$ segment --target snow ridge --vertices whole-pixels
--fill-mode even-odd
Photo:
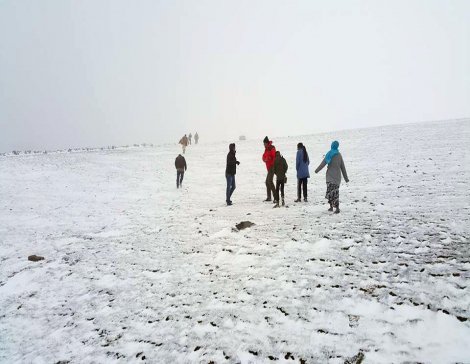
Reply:
[[[263,203],[265,170],[261,160],[262,144],[255,141],[237,142],[239,165],[233,206],[224,206],[226,144],[189,146],[186,155],[188,166],[182,189],[176,190],[173,162],[179,150],[175,145],[138,149],[22,156],[0,159],[0,249],[0,362],[53,362],[264,363],[306,363],[383,362],[467,362],[470,357],[470,298],[468,287],[470,275],[469,121],[405,125],[273,140],[290,165],[286,190],[287,208],[273,209],[271,204]],[[340,187],[341,215],[332,215],[326,211],[324,175],[312,174],[333,139],[338,139],[351,182]],[[309,203],[295,204],[295,147],[300,140],[307,146],[310,157]],[[240,232],[234,226],[243,220],[256,223]],[[46,259],[32,263],[26,258],[34,253]]]

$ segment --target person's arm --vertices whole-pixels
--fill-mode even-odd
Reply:
[[[341,163],[340,165],[341,171],[346,182],[349,182],[349,180],[346,170],[344,162],[342,156],[341,157]]]
[[[322,161],[315,171],[315,173],[317,173],[323,169],[325,167],[326,163],[325,159],[322,160]]]
[[[298,170],[300,166],[300,153],[298,150],[296,157],[296,170]]]
[[[234,167],[237,163],[236,157],[232,153],[228,153],[227,158],[227,166],[232,167]]]
[[[288,169],[288,165],[286,160],[284,158],[285,171],[287,174]]]

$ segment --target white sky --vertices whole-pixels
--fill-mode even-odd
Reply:
[[[297,135],[323,131],[417,121],[470,117],[470,1],[441,0],[371,1],[278,1],[274,0],[262,1],[198,1],[40,0],[11,1],[0,0],[0,152],[15,149],[48,149],[82,146],[116,145],[145,142],[177,142],[182,134],[198,130],[203,140],[236,139],[242,134],[253,137]]]

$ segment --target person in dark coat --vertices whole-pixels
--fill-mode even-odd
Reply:
[[[301,202],[301,194],[303,189],[304,201],[307,202],[307,182],[310,177],[309,172],[309,157],[305,147],[302,143],[298,143],[297,148],[296,163],[297,177],[298,181],[297,188],[297,200],[294,202]]]
[[[266,164],[267,172],[267,176],[265,181],[267,194],[267,197],[265,201],[271,201],[271,195],[275,193],[275,188],[273,180],[274,174],[273,168],[276,152],[276,150],[272,143],[266,135],[263,141],[265,150],[262,157],[263,162]]]
[[[328,165],[326,175],[327,191],[325,197],[328,201],[330,208],[327,210],[332,212],[335,207],[335,213],[340,213],[339,204],[339,189],[341,182],[341,173],[347,183],[349,181],[342,156],[338,149],[339,145],[338,140],[331,143],[331,150],[327,153],[322,161],[315,171],[317,173],[326,165]]]
[[[192,143],[192,135],[193,134],[189,133],[188,138],[189,145],[193,144]]]
[[[195,144],[198,144],[199,138],[199,136],[197,132],[196,132],[194,136],[195,142]]]
[[[175,162],[175,167],[177,171],[177,178],[176,183],[178,188],[182,187],[182,183],[185,171],[187,170],[187,166],[185,158],[180,154],[176,157]]]
[[[227,155],[226,169],[225,174],[227,183],[226,192],[226,202],[228,206],[232,205],[231,197],[236,187],[235,177],[236,173],[236,168],[240,163],[236,158],[236,154],[235,143],[231,143],[229,146],[229,151]]]
[[[288,165],[284,157],[277,150],[275,157],[273,168],[273,172],[276,176],[275,203],[274,208],[279,207],[280,197],[282,198],[282,206],[286,205],[285,204],[284,195],[284,188],[286,180],[287,179],[286,174],[288,169]],[[281,191],[281,197],[279,194]]]

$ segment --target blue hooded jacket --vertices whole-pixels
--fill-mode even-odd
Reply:
[[[297,178],[310,178],[309,171],[309,161],[308,159],[305,163],[303,159],[304,153],[305,152],[301,149],[300,148],[297,152],[296,158],[296,162]]]

